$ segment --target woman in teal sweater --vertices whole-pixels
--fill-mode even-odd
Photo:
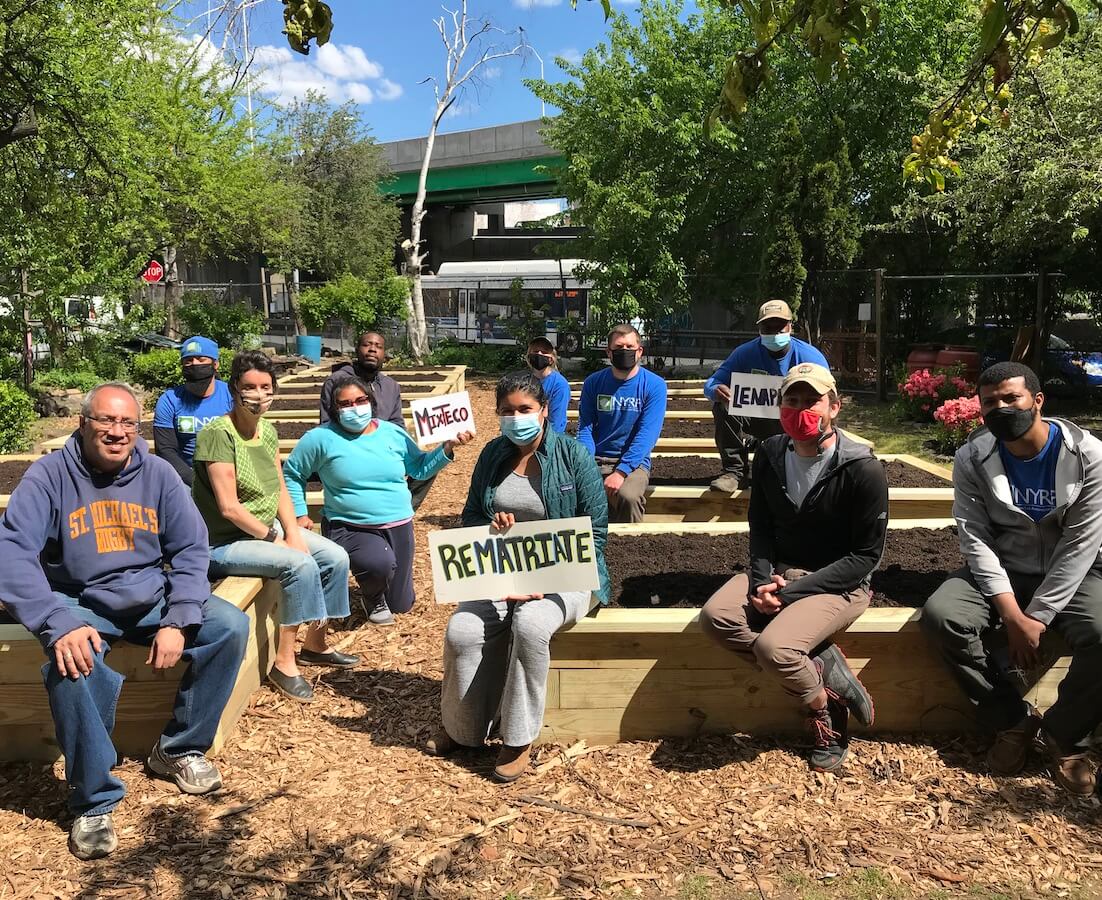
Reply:
[[[441,731],[429,742],[429,752],[442,756],[460,746],[482,746],[495,720],[499,723],[503,744],[493,775],[500,781],[513,781],[524,773],[529,761],[530,746],[542,727],[550,656],[548,643],[555,633],[588,613],[593,601],[588,591],[513,596],[460,603],[449,621],[445,641]],[[517,522],[588,516],[591,520],[601,586],[595,596],[602,602],[608,601],[609,583],[604,557],[608,512],[604,485],[593,458],[576,440],[556,432],[548,423],[548,398],[539,378],[528,371],[505,375],[496,388],[497,411],[502,435],[484,447],[475,468],[462,519],[463,526],[490,525],[504,531]]]
[[[422,481],[431,478],[451,460],[454,447],[469,442],[474,435],[467,432],[431,451],[421,451],[402,428],[373,416],[373,393],[371,387],[358,377],[342,382],[331,398],[330,421],[304,435],[284,464],[284,477],[301,526],[310,529],[314,524],[307,515],[306,486],[312,472],[320,477],[324,492],[322,534],[346,550],[371,623],[382,625],[394,624],[393,614],[409,612],[413,604],[412,561],[414,552],[413,511],[406,476]]]

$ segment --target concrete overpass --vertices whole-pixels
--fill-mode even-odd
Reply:
[[[476,203],[480,201],[536,199],[558,196],[555,177],[540,168],[552,168],[564,163],[563,158],[545,144],[539,132],[541,120],[530,121],[437,135],[427,183],[428,205]],[[424,158],[426,137],[380,144],[395,178],[385,189],[398,196],[402,205],[412,205],[416,192],[420,168]]]

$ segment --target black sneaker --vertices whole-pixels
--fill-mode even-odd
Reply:
[[[70,830],[69,847],[72,854],[80,860],[92,860],[102,858],[114,852],[118,845],[118,841],[114,827],[111,812],[99,815],[82,815],[75,820]]]
[[[835,644],[831,644],[813,659],[822,676],[824,685],[829,695],[843,703],[854,715],[861,725],[868,727],[872,725],[875,717],[874,703],[872,697],[857,676],[852,672],[842,651]]]
[[[814,771],[829,772],[836,770],[843,764],[848,754],[848,721],[849,711],[845,704],[829,696],[827,704],[822,710],[808,710],[807,727],[812,737],[813,743],[810,758],[811,767]]]

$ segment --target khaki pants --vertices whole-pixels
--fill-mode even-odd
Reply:
[[[641,466],[627,475],[618,493],[609,499],[609,523],[638,523],[643,521],[646,507],[646,491],[649,484],[649,470]],[[606,478],[615,471],[620,460],[597,457],[596,461],[602,477]]]
[[[819,694],[823,687],[821,676],[810,655],[819,646],[854,622],[868,607],[871,597],[864,587],[841,595],[824,594],[808,596],[796,601],[770,616],[758,612],[748,600],[749,580],[747,575],[738,575],[729,581],[708,600],[700,614],[701,627],[723,647],[752,657],[762,669],[778,678],[785,690],[806,705]],[[781,573],[788,581],[807,573],[801,570],[783,569]]]

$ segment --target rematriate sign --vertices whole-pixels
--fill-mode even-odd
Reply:
[[[591,521],[588,516],[516,524],[503,533],[486,526],[434,531],[428,535],[436,603],[452,603],[483,599],[498,600],[510,595],[547,594],[569,591],[594,591],[600,586]]]
[[[469,393],[464,391],[446,395],[411,401],[409,410],[413,420],[415,439],[419,446],[425,446],[449,440],[464,432],[476,432]]]
[[[732,416],[779,419],[780,415],[779,398],[780,386],[783,380],[780,376],[732,373],[728,413]]]

